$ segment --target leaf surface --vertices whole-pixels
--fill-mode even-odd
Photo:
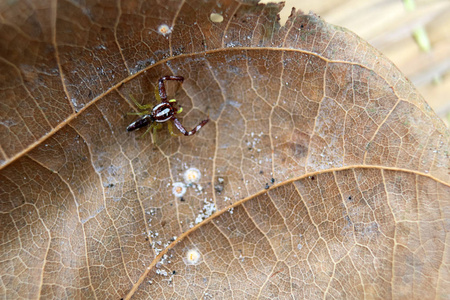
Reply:
[[[91,299],[144,298],[286,298],[294,295],[299,298],[444,298],[449,296],[449,223],[450,217],[449,132],[407,79],[383,55],[349,31],[328,24],[313,14],[294,13],[283,28],[279,26],[277,15],[281,6],[231,1],[117,2],[88,3],[20,1],[1,6],[1,124],[0,219],[1,229],[0,292],[8,298],[87,298]],[[150,135],[138,138],[144,132],[126,132],[126,126],[137,118],[126,114],[136,110],[132,97],[142,104],[156,104],[154,93],[159,77],[166,75],[185,76],[184,84],[168,83],[168,92],[184,108],[179,120],[190,130],[208,115],[211,121],[193,137],[171,137],[166,126],[155,134],[156,144],[152,144]],[[173,195],[173,183],[185,181],[184,174],[192,167],[202,173],[199,182],[188,185],[183,198]],[[211,12],[224,16],[222,22],[211,22]]]

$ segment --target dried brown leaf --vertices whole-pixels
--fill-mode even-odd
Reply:
[[[160,299],[165,298],[303,298],[444,298],[449,296],[449,223],[450,217],[449,132],[402,73],[381,54],[351,32],[328,24],[311,14],[294,13],[283,28],[278,25],[279,5],[257,5],[255,1],[115,2],[84,3],[39,1],[2,3],[0,36],[1,158],[3,166],[0,172],[1,275],[0,294],[7,298],[64,298],[115,299],[125,297]],[[155,146],[149,137],[136,139],[141,133],[126,133],[125,127],[136,118],[126,114],[134,109],[130,94],[141,103],[155,103],[154,92],[158,78],[167,74],[182,75],[186,79],[181,87],[170,83],[169,90],[183,107],[182,123],[191,128],[208,115],[212,120],[195,136],[171,138],[166,128],[158,132]],[[172,194],[172,183],[184,181],[183,175],[189,167],[201,171],[200,182],[190,185],[182,199]],[[198,261],[189,261],[198,253]]]

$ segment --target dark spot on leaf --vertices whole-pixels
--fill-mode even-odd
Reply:
[[[353,225],[351,220],[350,219],[348,215],[346,215],[345,218],[346,222],[347,220],[347,225],[350,226],[352,226]]]
[[[214,187],[214,188],[217,193],[221,193],[223,191],[224,187],[222,184],[216,184]]]

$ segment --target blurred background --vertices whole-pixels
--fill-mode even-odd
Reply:
[[[307,0],[285,0],[285,6],[280,15],[283,25],[290,13],[293,6],[305,13],[312,11],[329,23],[347,28],[354,32],[382,52],[413,82],[425,99],[437,114],[449,128],[450,120],[450,0]],[[271,0],[264,0],[261,2],[282,2]]]

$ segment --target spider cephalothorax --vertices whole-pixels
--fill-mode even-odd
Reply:
[[[177,109],[175,106],[176,101],[175,99],[167,100],[167,96],[165,88],[164,81],[169,80],[173,80],[183,82],[184,78],[181,76],[164,76],[159,81],[159,87],[157,97],[159,96],[161,103],[157,104],[151,110],[147,110],[152,106],[149,104],[145,105],[141,105],[136,102],[132,96],[131,98],[142,112],[136,113],[131,113],[142,116],[139,119],[132,123],[127,127],[127,131],[131,131],[150,125],[144,135],[152,129],[155,134],[156,130],[161,128],[161,124],[168,121],[172,121],[179,131],[186,136],[189,136],[194,134],[204,126],[209,120],[209,118],[200,122],[195,128],[188,132],[176,117],[176,114],[182,113],[182,108]],[[168,124],[170,133],[174,135],[171,124],[170,122]]]

